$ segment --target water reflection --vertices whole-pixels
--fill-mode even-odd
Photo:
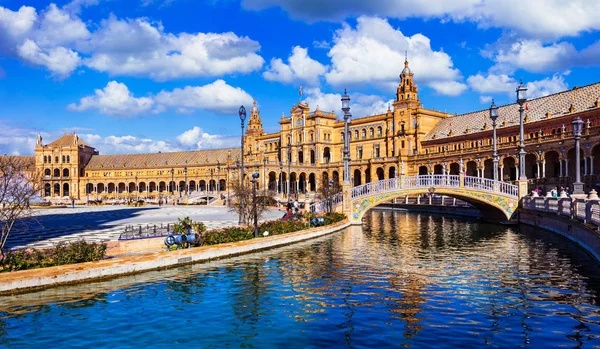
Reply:
[[[54,347],[93,346],[111,348],[100,339],[117,335],[122,347],[170,347],[177,344],[191,344],[195,347],[245,347],[278,348],[286,346],[306,348],[329,347],[359,348],[366,347],[520,347],[524,346],[585,348],[600,345],[599,265],[579,248],[553,234],[526,227],[505,227],[462,218],[374,210],[365,217],[364,227],[352,227],[342,233],[297,245],[248,256],[82,285],[63,287],[0,299],[0,344],[13,347],[27,347],[34,343]]]

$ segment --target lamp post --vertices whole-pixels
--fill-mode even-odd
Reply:
[[[188,194],[188,192],[187,175],[188,171],[187,167],[184,167],[184,191],[186,198]]]
[[[243,105],[239,109],[238,113],[241,123],[241,175],[240,179],[241,190],[243,193],[244,187],[244,124],[246,117],[246,111]],[[240,201],[239,224],[243,224],[243,213],[242,208],[244,204],[243,201],[243,196],[240,196]]]
[[[343,156],[344,164],[344,185],[350,185],[350,161],[349,138],[349,119],[351,118],[350,109],[350,98],[347,94],[345,89],[344,91],[344,95],[341,100],[342,102],[342,110],[344,113],[344,133],[345,131],[344,140]]]
[[[214,185],[213,187],[212,182],[214,181],[213,177],[214,179],[214,169],[211,168],[209,171],[210,171],[210,177],[211,179],[209,183],[209,192],[213,192],[213,191]]]
[[[230,183],[230,174],[229,176],[230,168],[230,164],[227,164],[227,180],[226,184],[227,192],[227,208],[230,208],[230,193],[229,189]]]
[[[572,127],[575,140],[575,150],[576,154],[575,165],[575,181],[573,184],[573,195],[580,195],[584,194],[583,185],[580,174],[581,170],[580,165],[580,141],[582,133],[583,125],[583,120],[579,117],[575,117],[572,121]]]
[[[267,179],[266,172],[266,167],[267,159],[266,155],[263,159],[263,190],[265,190],[267,189],[266,180]]]
[[[174,194],[173,190],[174,192],[173,184],[174,186],[174,169],[172,168],[170,172],[171,172],[172,178],[170,185],[171,198]]]
[[[256,191],[256,187],[258,182],[259,174],[260,173],[254,173],[253,175],[252,173],[253,197],[253,207],[254,227],[254,238],[258,237],[258,225],[257,221],[258,217],[257,212]]]
[[[219,192],[221,191],[220,182],[220,170],[221,168],[220,161],[217,161],[217,172],[218,172],[217,176],[217,180],[216,184],[217,188],[217,192]]]
[[[527,100],[526,94],[527,88],[523,84],[521,79],[520,84],[516,90],[517,96],[517,102],[519,105],[519,113],[520,131],[519,154],[519,180],[527,180],[527,177],[525,168],[525,156],[526,156],[524,140],[524,109],[523,105]]]
[[[279,184],[278,189],[281,193],[281,197],[283,200],[284,195],[283,186],[283,172],[282,174],[283,166],[283,162],[281,161],[279,161],[279,167],[280,171],[279,180]]]
[[[287,147],[288,155],[288,175],[287,188],[288,198],[292,197],[291,196],[290,188],[291,184],[291,151],[292,147],[291,142],[289,142]]]
[[[489,110],[491,121],[492,119],[493,135],[493,170],[494,172],[493,177],[494,181],[498,181],[498,170],[499,160],[497,152],[497,137],[496,128],[497,126],[496,121],[498,117],[498,108],[495,104],[493,100]]]
[[[333,189],[334,181],[332,178],[329,182],[328,201],[329,203],[328,212],[330,216],[333,212],[333,193],[332,195]]]

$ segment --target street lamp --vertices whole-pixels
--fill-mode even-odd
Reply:
[[[350,161],[349,138],[349,119],[351,118],[350,109],[350,98],[347,94],[345,89],[344,91],[344,95],[341,100],[342,102],[342,110],[344,113],[344,133],[345,131],[344,142],[343,157],[344,163],[344,184],[349,186],[350,182]]]
[[[332,179],[330,180],[329,181],[329,186],[328,199],[329,205],[328,210],[330,216],[333,212],[333,190],[334,180]]]
[[[523,105],[527,100],[526,94],[527,88],[523,84],[521,79],[520,84],[516,90],[517,96],[517,103],[519,104],[520,122],[520,133],[519,154],[519,180],[527,180],[526,170],[525,169],[525,156],[526,156],[524,140],[524,109]]]
[[[220,171],[221,167],[219,159],[217,162],[217,172],[218,170],[216,186],[217,186],[217,192],[220,192],[221,188],[220,187]]]
[[[174,169],[172,168],[170,172],[171,172],[172,178],[172,182],[171,180],[170,187],[171,195],[173,198],[174,192],[174,187],[173,189],[174,181]]]
[[[288,198],[292,197],[291,196],[290,188],[291,184],[291,151],[292,147],[291,142],[288,142],[287,148],[288,154],[288,181],[287,186]]]
[[[254,238],[258,237],[258,226],[257,219],[258,217],[257,212],[256,191],[257,181],[259,177],[259,173],[254,173],[252,175],[253,193],[253,206],[254,226]]]
[[[227,180],[226,184],[227,192],[227,208],[230,208],[230,193],[229,189],[230,185],[230,170],[231,164],[228,163],[227,166]]]
[[[580,141],[582,133],[583,125],[583,120],[579,117],[575,117],[572,121],[572,127],[575,140],[576,162],[575,163],[575,181],[573,184],[573,195],[580,195],[584,194],[583,187],[583,183],[581,182],[581,178],[580,174],[581,170],[580,165]]]
[[[184,167],[184,190],[186,198],[188,194],[188,186],[187,175],[188,171],[187,167]]]
[[[497,137],[496,128],[497,126],[496,121],[498,117],[498,108],[495,104],[493,99],[492,104],[489,109],[490,117],[492,121],[493,133],[493,170],[494,172],[493,177],[494,181],[498,181],[498,170],[499,160],[497,152]]]
[[[279,163],[279,167],[280,171],[279,180],[278,190],[279,190],[281,194],[281,198],[285,197],[284,196],[283,189],[283,172],[282,174],[283,167],[283,163],[280,159]]]
[[[239,109],[238,113],[241,123],[241,179],[240,177],[241,183],[241,193],[244,189],[244,124],[246,117],[246,111],[243,105]],[[240,196],[240,201],[239,224],[243,224],[243,213],[242,208],[244,204],[243,201],[243,196]]]

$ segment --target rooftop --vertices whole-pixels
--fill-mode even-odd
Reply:
[[[585,86],[575,88],[550,95],[527,100],[525,113],[526,123],[531,123],[563,116],[597,108],[596,103],[600,96],[600,82]],[[460,115],[449,117],[440,121],[426,137],[424,141],[436,140],[487,131],[491,128],[491,120],[489,116],[489,109],[485,109]],[[519,125],[519,106],[517,102],[499,107],[497,123],[498,128]],[[487,129],[483,127],[487,124]]]

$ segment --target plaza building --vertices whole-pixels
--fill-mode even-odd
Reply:
[[[258,187],[276,191],[280,196],[312,199],[321,186],[329,185],[330,180],[340,183],[343,177],[343,152],[345,137],[349,137],[351,182],[355,186],[401,175],[438,174],[457,174],[463,170],[466,175],[493,178],[493,135],[489,109],[455,115],[423,107],[409,62],[405,60],[394,102],[385,113],[371,116],[358,115],[349,120],[349,133],[345,136],[344,123],[334,113],[311,108],[304,100],[293,106],[289,115],[281,115],[279,133],[265,133],[256,100],[251,110],[244,138],[245,147],[243,156],[246,181],[255,173],[259,173]],[[240,148],[144,154],[103,155],[75,134],[67,134],[47,145],[38,135],[35,157],[36,168],[43,176],[43,196],[49,199],[72,198],[77,200],[96,199],[181,197],[187,198],[204,193],[226,193],[230,182],[239,181],[242,156]],[[600,172],[600,83],[598,83],[526,101],[524,118],[526,174],[531,186],[571,186],[575,176],[575,154],[572,121],[576,116],[584,120],[581,157],[581,174],[587,189],[594,185]],[[498,178],[505,181],[518,180],[519,104],[499,106],[497,123],[499,166]]]

